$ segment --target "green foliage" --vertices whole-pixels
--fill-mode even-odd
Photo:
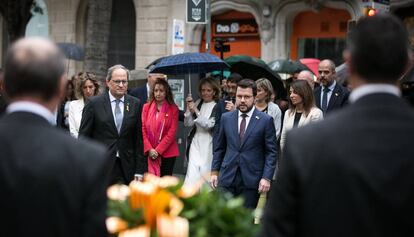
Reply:
[[[143,213],[142,209],[138,209],[134,210],[130,207],[128,199],[124,201],[119,201],[111,200],[109,199],[108,203],[107,216],[113,216],[118,217],[124,220],[128,223],[129,228],[135,227],[137,226],[145,223],[144,220]]]
[[[204,189],[198,194],[190,198],[183,200],[184,204],[184,209],[180,215],[188,219],[190,223],[190,236],[195,237],[214,236],[227,237],[248,237],[253,236],[257,233],[258,227],[254,222],[253,210],[250,210],[243,207],[243,198],[233,198],[231,194],[216,191],[210,192]]]

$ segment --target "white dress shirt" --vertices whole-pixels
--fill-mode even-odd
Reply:
[[[17,102],[14,102],[10,104],[7,108],[6,112],[8,113],[19,112],[27,112],[35,114],[40,116],[47,120],[51,125],[55,126],[56,124],[56,116],[52,113],[45,107],[37,103],[32,102],[28,101],[21,101]]]
[[[253,112],[255,108],[254,105],[251,110],[249,112],[245,113],[246,115],[247,113],[246,122],[245,132],[247,131],[248,125],[252,116]],[[240,125],[243,118],[241,115],[244,114],[244,113],[239,110],[238,111],[238,133],[240,133]]]
[[[378,83],[374,84],[368,84],[355,88],[351,93],[349,97],[349,102],[353,103],[357,100],[366,95],[377,93],[386,93],[394,95],[399,97],[401,96],[401,92],[397,86],[389,84],[381,83]]]

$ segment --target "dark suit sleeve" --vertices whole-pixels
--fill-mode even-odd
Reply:
[[[224,128],[225,122],[224,123],[225,118],[221,117],[220,121],[220,126],[216,135],[216,145],[212,148],[214,149],[213,154],[213,158],[211,170],[213,172],[217,172],[219,171],[226,152],[227,142],[226,140]]]
[[[276,162],[278,153],[277,152],[277,143],[276,132],[273,119],[271,116],[267,122],[265,132],[265,147],[266,145],[265,154],[265,161],[262,178],[264,178],[268,180],[272,180],[273,178]]]
[[[272,185],[269,194],[269,198],[267,202],[264,215],[262,219],[262,229],[259,237],[278,236],[296,236],[297,234],[298,217],[299,193],[298,188],[299,184],[298,171],[297,165],[294,164],[299,155],[297,150],[298,144],[290,142],[286,143],[284,155],[284,159],[280,160],[280,168],[278,172],[277,181],[276,185]],[[291,140],[290,133],[288,133],[287,140]]]
[[[139,105],[138,111],[136,128],[137,138],[137,142],[136,147],[137,145],[137,152],[136,157],[137,157],[135,173],[138,174],[143,174],[147,172],[148,171],[147,160],[144,154],[143,136],[142,131],[142,118],[141,120],[142,112],[142,102],[138,101]]]
[[[105,223],[107,203],[106,190],[109,183],[109,175],[108,171],[109,165],[109,156],[103,152],[91,152],[88,158],[91,158],[88,165],[88,175],[85,175],[90,178],[86,187],[86,194],[84,199],[83,212],[84,214],[81,221],[82,225],[82,237],[99,236],[108,236]]]
[[[91,103],[87,103],[84,108],[82,114],[81,122],[79,130],[79,137],[87,137],[92,138],[92,135],[94,127],[94,117],[95,115],[93,105],[95,103],[89,102]]]

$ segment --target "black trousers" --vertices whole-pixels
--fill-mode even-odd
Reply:
[[[114,157],[115,161],[110,174],[110,185],[115,184],[124,184],[128,185],[131,180],[127,181],[126,176],[121,164],[121,161],[119,157]]]
[[[248,188],[244,186],[244,181],[243,183],[242,175],[239,168],[238,167],[234,181],[232,182],[231,186],[227,187],[219,187],[219,190],[232,193],[235,196],[242,196],[244,199],[244,205],[246,208],[255,209],[257,206],[260,195],[258,191],[258,187],[256,188]]]
[[[163,176],[172,176],[175,162],[176,161],[176,157],[170,157],[168,158],[162,158],[160,170],[160,175]]]

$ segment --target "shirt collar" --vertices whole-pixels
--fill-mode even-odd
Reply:
[[[397,96],[401,96],[401,92],[397,86],[389,84],[381,83],[378,83],[374,84],[368,84],[355,88],[351,93],[349,97],[350,102],[352,103],[364,96],[371,94],[378,93],[386,93],[391,94]]]
[[[251,110],[249,112],[245,113],[245,115],[246,113],[248,117],[252,117],[253,112],[255,108],[254,105]],[[244,115],[244,113],[239,110],[238,114],[239,118],[243,113]]]
[[[109,96],[110,100],[110,102],[112,102],[116,101],[116,98],[112,95],[110,91],[108,91]],[[123,104],[125,96],[122,96],[120,99],[120,100]]]
[[[47,108],[37,103],[32,102],[28,101],[17,101],[19,102],[14,102],[10,104],[7,108],[7,113],[22,112],[27,112],[35,114],[40,116],[47,120],[51,125],[56,125],[56,118],[54,114],[50,112]]]
[[[328,85],[329,91],[329,92],[333,92],[334,89],[336,85],[336,81],[334,79],[332,83],[329,87]],[[322,88],[322,89],[323,90],[325,87]]]

